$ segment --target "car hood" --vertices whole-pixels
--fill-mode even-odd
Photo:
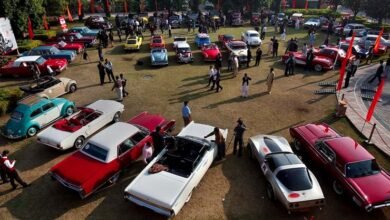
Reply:
[[[142,126],[142,127],[146,128],[150,131],[154,131],[156,127],[156,126],[161,125],[167,120],[163,117],[159,115],[157,115],[149,114],[148,112],[144,112],[140,114],[129,120],[128,123],[129,123]]]
[[[81,186],[94,176],[97,172],[101,172],[108,165],[104,163],[89,157],[82,153],[83,152],[78,151],[68,157],[51,169],[52,172],[59,176],[66,181],[77,186]]]
[[[61,67],[67,65],[67,60],[65,59],[48,59],[45,64],[47,65]]]
[[[233,50],[231,51],[235,54],[233,55],[242,56],[247,56],[247,49],[242,49],[238,50]]]
[[[220,51],[218,50],[204,50],[203,53],[204,53],[211,57],[216,57],[219,53],[220,55]]]
[[[155,52],[153,53],[152,54],[153,58],[157,61],[161,61],[165,60],[165,59],[167,55],[165,53]]]
[[[369,203],[374,204],[381,203],[390,200],[390,178],[382,171],[382,172],[377,174],[363,177],[355,178],[350,178],[349,180],[354,187],[358,189],[361,193],[363,197],[368,197],[366,198]]]

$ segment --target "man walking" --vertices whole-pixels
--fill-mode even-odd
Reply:
[[[184,104],[182,108],[182,115],[184,122],[184,126],[187,126],[192,120],[190,107],[188,105],[188,101],[184,101]]]
[[[3,162],[2,167],[3,165],[5,169],[10,180],[9,180],[12,186],[13,191],[14,190],[17,188],[17,184],[15,184],[15,180],[25,188],[30,186],[32,184],[28,184],[21,179],[17,171],[14,166],[15,166],[16,160],[15,160],[11,162],[8,158],[9,151],[8,150],[4,150],[2,154],[2,160]]]
[[[242,79],[241,97],[245,98],[248,97],[249,89],[249,80],[250,82],[251,78],[247,76],[247,73],[245,73],[243,78]]]
[[[102,62],[100,60],[98,64],[99,65],[97,65],[99,73],[100,81],[100,85],[103,85],[104,84],[105,74],[105,68]]]
[[[273,42],[273,47],[272,51],[273,57],[278,56],[278,49],[279,45],[278,40],[275,39]]]
[[[216,70],[216,72],[214,78],[215,83],[216,87],[216,91],[218,94],[219,90],[221,90],[222,92],[223,88],[220,84],[220,79],[221,75],[220,74],[220,70]]]
[[[122,102],[123,100],[123,91],[122,82],[120,78],[118,77],[120,76],[116,76],[114,82],[114,84],[112,88],[112,92],[115,89],[117,96],[117,101]]]
[[[106,57],[104,67],[105,67],[106,73],[109,79],[110,84],[111,82],[115,81],[115,79],[113,73],[113,66],[111,61],[109,61]]]
[[[122,96],[124,97],[128,96],[128,93],[125,88],[126,88],[127,80],[127,78],[126,80],[121,72],[120,77],[120,79],[122,83],[122,90],[123,94]]]
[[[214,78],[215,73],[216,71],[213,66],[210,66],[208,74],[209,77],[208,82],[208,86],[207,84],[206,88],[210,86],[211,84],[211,82],[213,82],[213,86],[215,85]]]
[[[164,148],[164,135],[161,130],[161,128],[160,126],[156,126],[155,131],[154,131],[150,134],[152,138],[154,147],[153,157],[157,156]]]
[[[269,74],[267,76],[267,83],[266,81],[267,87],[267,93],[270,94],[271,94],[271,90],[273,85],[273,83],[275,76],[274,70],[275,69],[271,68]]]
[[[255,66],[259,66],[261,60],[262,52],[261,47],[260,45],[256,51],[256,59]]]
[[[235,155],[237,152],[237,146],[238,148],[238,157],[240,157],[242,156],[243,138],[244,133],[246,129],[247,129],[245,125],[241,119],[240,117],[237,122],[238,123],[236,127],[234,129],[234,143],[233,154]]]
[[[378,79],[378,85],[380,84],[381,80],[381,75],[382,75],[384,71],[383,60],[380,60],[380,65],[377,70],[375,74],[375,75],[367,82],[371,84],[375,79]]]

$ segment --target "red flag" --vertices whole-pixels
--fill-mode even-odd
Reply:
[[[382,79],[378,87],[373,100],[370,106],[366,116],[366,122],[370,122],[372,116],[374,112],[376,105],[380,98],[382,94],[385,82],[385,81],[386,80]]]
[[[30,40],[34,38],[33,27],[32,28],[32,23],[29,17],[28,18],[28,30],[29,38]]]
[[[81,0],[78,0],[78,16],[82,15],[81,14],[82,7]]]
[[[281,4],[282,2],[283,11],[285,11],[286,5],[286,0],[282,0]]]
[[[292,0],[292,8],[295,9],[296,7],[296,0]]]
[[[355,33],[353,33],[353,35],[349,44],[349,47],[347,51],[346,56],[343,61],[340,70],[340,77],[337,86],[337,91],[340,91],[342,86],[345,73],[346,66],[348,61],[350,58],[352,54],[352,49],[355,36]]]
[[[68,6],[67,7],[68,20],[71,22],[73,21],[73,19]]]
[[[384,29],[382,28],[375,42],[375,43],[373,51],[374,49],[374,53],[378,53],[379,47],[381,42],[381,38],[383,34]]]
[[[91,13],[95,13],[95,11],[94,0],[90,0],[90,9]]]
[[[306,0],[305,5],[305,9],[308,10],[308,0]]]
[[[124,12],[127,13],[128,13],[127,2],[127,0],[125,0],[124,3]]]
[[[106,4],[107,12],[110,12],[110,7],[109,0],[106,0],[105,2]]]
[[[43,17],[43,25],[45,29],[45,30],[49,30],[49,28],[46,16],[45,14]]]

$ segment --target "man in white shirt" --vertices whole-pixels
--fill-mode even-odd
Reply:
[[[17,187],[17,184],[15,184],[15,180],[25,188],[30,186],[32,184],[28,184],[23,181],[20,177],[17,171],[14,166],[15,166],[15,164],[16,160],[15,160],[11,162],[8,158],[9,151],[8,150],[4,150],[2,154],[2,163],[3,161],[2,167],[3,165],[5,169],[10,180],[9,179],[14,191]]]
[[[112,62],[107,59],[105,59],[105,63],[104,66],[110,82],[114,81],[115,82],[114,76],[113,73],[113,67]]]
[[[211,65],[209,70],[208,77],[209,75],[208,86],[207,84],[206,88],[210,86],[213,81],[214,76],[216,73],[214,66]]]
[[[147,164],[151,161],[153,153],[153,147],[149,141],[144,145],[142,152],[142,159],[145,164]]]

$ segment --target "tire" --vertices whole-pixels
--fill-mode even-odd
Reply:
[[[274,192],[272,187],[270,183],[268,182],[267,181],[266,188],[267,196],[270,200],[274,201],[275,199]]]
[[[293,147],[296,152],[301,152],[302,149],[301,146],[302,145],[299,140],[295,139],[294,140]]]
[[[74,108],[71,106],[70,106],[66,108],[65,112],[65,116],[67,117],[73,114],[74,112]]]
[[[26,133],[27,138],[28,137],[32,137],[36,135],[38,131],[37,127],[33,126],[29,128],[28,129]]]
[[[315,71],[320,72],[321,72],[323,68],[320,64],[316,64],[314,67]]]
[[[336,180],[334,180],[332,186],[333,189],[336,194],[340,196],[344,194],[344,190],[340,183]]]
[[[112,122],[115,123],[120,121],[121,113],[120,112],[116,112],[113,118]]]
[[[74,93],[77,89],[77,85],[73,83],[73,84],[70,85],[69,90],[70,93]]]
[[[77,149],[82,149],[80,148],[84,145],[85,141],[85,138],[82,136],[81,136],[77,138],[74,143],[74,147]]]

